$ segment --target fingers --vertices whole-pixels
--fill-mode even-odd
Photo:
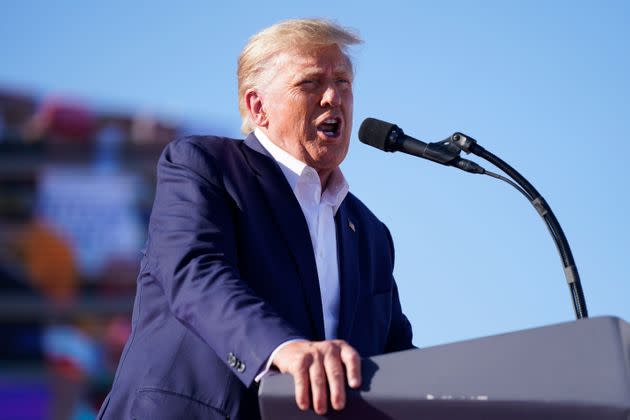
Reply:
[[[305,412],[310,406],[310,389],[309,366],[311,363],[308,357],[304,357],[301,361],[294,369],[290,369],[288,372],[292,374],[294,380],[295,392],[295,400],[298,407]]]
[[[361,374],[360,357],[356,350],[346,343],[344,342],[341,348],[341,362],[345,365],[347,378],[349,386],[356,389],[361,386],[362,380]]]
[[[321,354],[318,353],[314,356],[314,360],[309,369],[310,379],[310,383],[312,395],[313,408],[316,413],[320,415],[325,414],[327,410],[327,385],[325,368],[323,363]]]
[[[346,399],[345,386],[345,375],[340,356],[340,346],[332,346],[324,358],[324,366],[330,392],[330,399],[333,409],[338,410],[342,410],[345,406]]]
[[[349,385],[353,388],[358,388],[361,384],[360,358],[355,349],[342,340],[331,340],[321,342],[314,342],[302,341],[289,343],[278,351],[272,362],[282,373],[289,373],[294,377],[296,403],[301,410],[307,410],[311,405],[317,414],[322,415],[326,413],[328,404],[328,391],[330,391],[330,399],[332,408],[339,411],[346,406],[346,394],[345,385],[347,376]]]

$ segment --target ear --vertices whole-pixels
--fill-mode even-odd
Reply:
[[[251,121],[255,124],[260,127],[267,127],[269,122],[263,105],[263,99],[257,91],[253,89],[248,89],[245,94],[245,103],[247,107]]]

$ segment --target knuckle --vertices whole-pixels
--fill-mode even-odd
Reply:
[[[356,362],[360,360],[359,354],[353,349],[351,349],[351,351],[344,352],[345,358],[350,361],[352,362]]]
[[[311,380],[311,382],[315,387],[322,388],[325,386],[326,386],[326,381],[323,377],[319,376],[317,376]]]
[[[340,380],[344,377],[344,374],[342,370],[340,369],[334,368],[336,369],[331,369],[329,372],[329,377],[330,375],[331,379]]]
[[[335,344],[340,348],[352,348],[345,340],[337,339],[339,340],[335,340]]]
[[[332,345],[326,350],[328,350],[327,353],[332,356],[339,356],[341,353],[341,347],[337,345]]]
[[[318,350],[313,352],[311,355],[311,360],[314,362],[312,363],[320,362],[322,359],[323,354],[320,348]]]
[[[303,354],[298,357],[297,357],[293,360],[292,365],[293,369],[298,371],[305,370],[312,364],[312,357],[308,354]]]

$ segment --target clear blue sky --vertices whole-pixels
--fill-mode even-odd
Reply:
[[[142,2],[3,1],[0,19],[0,86],[18,86],[32,92],[69,94],[99,105],[144,110],[200,121],[226,135],[239,136],[235,73],[237,56],[249,36],[276,21],[297,17],[328,17],[359,31],[366,43],[353,51],[356,65],[354,132],[368,115],[395,122],[409,134],[426,141],[439,141],[455,131],[463,131],[514,166],[531,181],[552,206],[570,242],[581,276],[591,315],[615,315],[630,321],[630,209],[627,161],[630,150],[630,3],[626,1],[497,1],[269,2],[162,1]],[[571,320],[575,316],[556,249],[537,213],[517,191],[488,177],[469,174],[401,154],[384,154],[359,143],[354,133],[350,153],[343,167],[352,189],[391,229],[396,245],[396,273],[404,307],[415,329],[415,344],[425,346]]]

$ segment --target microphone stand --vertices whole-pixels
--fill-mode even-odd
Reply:
[[[472,138],[464,134],[457,132],[444,141],[437,143],[438,147],[445,147],[451,153],[455,147],[468,153],[472,153],[486,160],[501,170],[515,181],[518,186],[501,176],[487,171],[483,172],[489,175],[504,180],[512,185],[525,195],[545,222],[560,255],[564,269],[566,279],[569,286],[575,312],[577,319],[588,318],[588,313],[578,271],[567,239],[556,217],[546,201],[530,183],[517,171],[504,161],[481,146]]]

